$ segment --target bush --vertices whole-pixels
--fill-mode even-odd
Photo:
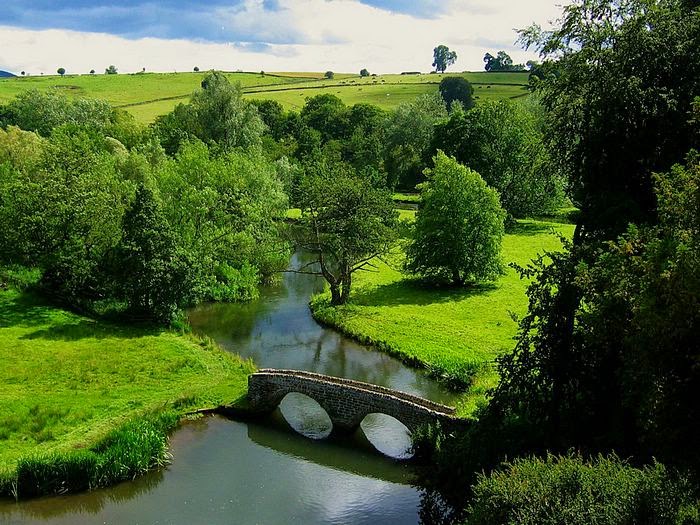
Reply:
[[[698,507],[689,484],[686,480],[675,476],[659,463],[639,469],[631,467],[615,456],[599,457],[589,463],[577,455],[550,456],[545,459],[536,458],[518,459],[487,476],[481,475],[474,489],[474,497],[467,511],[466,525],[489,525],[517,523],[523,525],[545,525],[549,524],[586,525],[593,523],[600,525],[638,524],[666,524],[697,523]]]

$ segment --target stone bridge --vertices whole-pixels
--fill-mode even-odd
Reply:
[[[393,417],[402,423],[413,433],[421,425],[438,422],[449,429],[462,425],[463,420],[454,417],[454,409],[413,395],[366,383],[308,372],[292,370],[264,369],[249,376],[248,389],[248,396],[251,412],[269,412],[275,409],[286,395],[293,392],[303,394],[315,400],[328,414],[333,424],[334,431],[351,431],[357,428],[367,415],[373,413],[385,414]]]

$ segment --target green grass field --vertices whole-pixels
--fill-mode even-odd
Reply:
[[[248,373],[252,371],[252,364],[242,361],[206,342],[165,330],[114,325],[85,318],[45,304],[33,296],[10,290],[0,292],[0,433],[0,478],[12,471],[20,458],[40,454],[68,452],[92,446],[128,419],[154,410],[172,406],[181,411],[234,402],[246,392]]]
[[[311,300],[316,318],[364,342],[371,343],[409,362],[425,366],[435,375],[453,383],[472,382],[458,409],[461,415],[469,415],[483,396],[485,389],[494,385],[497,379],[492,365],[495,357],[513,348],[517,327],[509,312],[521,315],[527,312],[526,282],[510,267],[498,282],[461,289],[435,287],[416,279],[408,278],[399,271],[403,258],[403,253],[397,253],[386,262],[378,262],[376,272],[361,272],[356,275],[350,304],[339,308],[329,308],[327,295],[323,294]],[[574,225],[528,220],[519,222],[517,227],[503,238],[503,262],[525,266],[540,253],[559,249],[561,244],[556,233],[572,237]],[[402,219],[410,219],[414,212],[401,210]]]
[[[300,109],[308,97],[323,93],[333,93],[349,104],[363,102],[375,104],[387,109],[393,108],[422,94],[435,92],[444,75],[436,74],[406,75],[393,74],[364,77],[348,74],[336,74],[333,80],[324,79],[322,73],[291,72],[287,73],[227,73],[230,80],[241,84],[247,98],[278,100],[286,109]],[[24,77],[0,79],[0,103],[8,101],[22,91],[30,89],[58,89],[72,97],[87,97],[103,99],[132,113],[140,121],[146,123],[151,122],[158,116],[171,111],[178,102],[185,102],[194,90],[198,88],[205,72],[192,73],[157,73],[105,75],[80,75]],[[516,99],[527,94],[528,75],[524,73],[495,73],[476,72],[449,74],[464,76],[473,83],[477,100],[500,99]]]

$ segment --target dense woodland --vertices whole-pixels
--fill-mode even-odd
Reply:
[[[388,112],[366,103],[349,106],[329,93],[309,98],[300,112],[286,111],[276,101],[243,101],[240,88],[212,71],[189,101],[146,127],[100,100],[68,100],[58,93],[29,91],[0,108],[0,260],[7,276],[32,275],[40,293],[80,311],[167,324],[177,322],[184,307],[204,301],[240,301],[256,296],[258,286],[286,269],[292,245],[317,253],[316,265],[294,270],[320,273],[328,281],[334,306],[349,301],[352,277],[395,246],[399,237],[408,237],[406,270],[432,282],[461,287],[493,279],[501,272],[500,239],[515,219],[550,214],[568,201],[578,208],[576,233],[563,252],[547,254],[520,271],[530,279],[529,312],[521,321],[515,349],[498,360],[500,382],[466,433],[444,435],[439,428],[427,429],[418,447],[431,466],[422,477],[431,490],[424,500],[423,517],[430,521],[488,523],[698,523],[700,358],[697,339],[700,317],[700,145],[700,6],[688,0],[575,0],[551,33],[534,26],[520,32],[522,43],[542,52],[533,93],[524,102],[473,102],[470,86],[449,86]],[[400,224],[390,195],[397,189],[422,192],[415,227]],[[301,208],[301,219],[289,225],[287,209]]]

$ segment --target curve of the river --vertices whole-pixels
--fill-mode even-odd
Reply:
[[[289,398],[278,411],[260,421],[244,423],[212,416],[185,424],[171,437],[172,462],[167,468],[128,483],[89,493],[25,501],[20,503],[0,502],[0,523],[45,523],[68,524],[97,523],[239,524],[334,523],[418,523],[419,491],[410,484],[412,475],[408,464],[380,455],[374,446],[400,457],[408,441],[398,424],[381,417],[368,418],[355,435],[315,441],[289,430],[292,426],[311,436],[323,434],[323,422],[305,401]],[[259,299],[245,304],[213,304],[200,306],[189,313],[190,323],[197,333],[208,335],[225,348],[246,358],[252,358],[259,367],[299,369],[364,381],[396,389],[448,404],[455,398],[422,372],[409,368],[392,357],[368,349],[313,321],[308,306],[309,297],[323,289],[323,282],[314,276],[286,273],[279,284],[264,288]],[[304,256],[297,253],[292,257],[291,268],[303,264]]]

